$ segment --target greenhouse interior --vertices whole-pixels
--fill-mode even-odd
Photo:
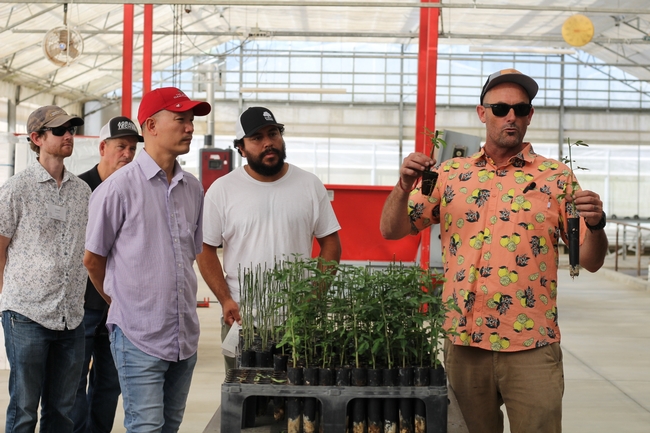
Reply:
[[[238,117],[249,107],[267,107],[283,127],[287,163],[315,175],[324,185],[341,228],[341,266],[385,269],[400,263],[440,270],[443,266],[440,225],[397,242],[382,238],[379,223],[383,205],[390,193],[401,185],[400,166],[414,151],[434,155],[438,163],[450,157],[456,139],[471,155],[487,142],[486,127],[477,114],[481,92],[492,73],[513,68],[533,79],[539,87],[525,138],[540,156],[573,164],[580,188],[597,193],[607,220],[605,231],[608,245],[602,269],[569,277],[568,245],[560,245],[558,296],[564,358],[562,422],[564,432],[647,432],[650,425],[650,338],[645,331],[650,325],[650,194],[650,68],[650,5],[647,0],[495,0],[190,0],[182,4],[166,0],[155,0],[132,4],[109,0],[0,2],[0,186],[38,161],[29,141],[28,118],[37,108],[53,104],[84,120],[74,136],[74,153],[64,161],[67,171],[78,176],[100,161],[100,130],[111,118],[122,115],[136,121],[141,100],[150,91],[165,87],[177,87],[191,100],[209,102],[211,113],[196,117],[189,152],[177,156],[180,167],[197,178],[206,192],[214,180],[248,164],[234,145]],[[234,422],[230,406],[242,404],[228,386],[222,353],[221,307],[195,265],[198,282],[198,317],[201,324],[197,363],[180,432],[284,431],[284,427]],[[425,431],[470,432],[455,401],[443,410],[447,421]],[[0,350],[0,403],[10,405],[10,366],[6,354]],[[339,433],[324,419],[341,403],[330,395],[319,397],[324,433]],[[209,172],[216,151],[231,164],[225,171]],[[121,397],[111,431],[125,432]],[[536,431],[512,425],[503,406],[503,432]],[[446,148],[433,149],[434,130],[447,140]],[[6,422],[4,407],[0,407],[0,426]],[[136,154],[143,152],[147,142],[138,144]]]

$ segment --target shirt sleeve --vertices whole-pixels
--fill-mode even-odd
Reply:
[[[10,187],[11,183],[9,181],[0,188],[0,235],[8,238],[12,238],[16,230],[20,212],[16,202],[15,196],[13,193],[13,188]]]
[[[89,205],[89,214],[88,223],[86,231],[86,241],[85,246],[86,250],[101,256],[106,257],[111,249],[124,221],[124,203],[123,198],[112,182],[106,181],[101,184],[91,195]]]
[[[222,227],[224,222],[222,218],[223,210],[225,203],[220,203],[220,198],[223,198],[223,193],[217,189],[216,181],[208,190],[203,201],[202,230],[202,242],[215,247],[220,246],[223,242],[223,231]]]

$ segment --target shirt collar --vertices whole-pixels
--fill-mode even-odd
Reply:
[[[150,180],[156,176],[160,173],[162,173],[162,169],[158,165],[147,152],[144,150],[140,152],[136,158],[136,161],[140,166],[146,178]],[[185,183],[186,181],[184,177],[185,173],[182,169],[178,161],[174,161],[174,168],[173,172],[172,183],[181,182]]]
[[[51,180],[55,181],[55,180],[46,169],[42,166],[37,159],[32,165],[36,178],[37,182],[46,182]],[[63,166],[63,172],[62,183],[68,181],[71,175],[69,171]]]
[[[525,163],[533,163],[537,155],[534,151],[530,142],[525,142],[524,147],[518,154],[510,158],[507,165],[511,165],[521,166]],[[493,164],[493,162],[489,156],[485,152],[484,147],[481,147],[480,151],[471,156],[476,160],[484,160]]]

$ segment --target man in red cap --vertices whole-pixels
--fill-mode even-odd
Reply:
[[[177,88],[159,88],[145,95],[141,101],[138,114],[145,145],[134,161],[117,171],[100,185],[91,195],[84,261],[91,281],[110,306],[107,321],[112,354],[117,368],[122,391],[126,432],[156,431],[177,432],[181,423],[197,357],[199,326],[196,310],[197,277],[193,269],[194,258],[202,249],[203,190],[199,181],[192,175],[182,170],[175,158],[189,151],[194,129],[194,115],[207,115],[211,109],[209,103],[191,100]]]
[[[90,188],[65,168],[63,161],[72,154],[76,129],[85,122],[78,116],[70,115],[58,106],[44,106],[31,113],[27,121],[28,138],[31,148],[37,155],[37,161],[12,177],[0,189],[0,283],[2,319],[10,371],[9,384],[10,403],[7,412],[5,432],[34,431],[37,425],[39,400],[41,408],[40,431],[72,432],[73,423],[70,417],[84,353],[83,299],[86,277],[82,262],[84,251],[83,240],[87,219]]]

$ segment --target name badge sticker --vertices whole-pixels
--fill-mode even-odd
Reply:
[[[47,207],[48,217],[54,219],[61,221],[66,221],[67,209],[63,206],[56,205],[52,204],[48,204]]]

